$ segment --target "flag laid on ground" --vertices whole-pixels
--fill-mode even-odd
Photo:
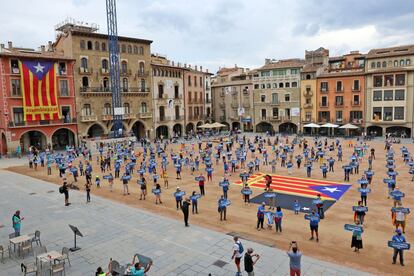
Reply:
[[[286,209],[293,210],[294,200],[297,200],[301,206],[301,211],[308,212],[315,207],[312,203],[319,193],[324,201],[324,209],[326,210],[342,197],[351,186],[351,185],[321,180],[275,175],[270,174],[272,177],[272,181],[270,187],[277,195],[276,198],[276,205]],[[252,188],[264,189],[266,187],[265,176],[267,174],[257,173],[250,176],[247,181],[247,184]],[[262,201],[267,202],[267,199],[265,198],[264,193],[251,199],[251,202],[260,204]],[[241,180],[234,183],[236,185],[243,185]]]

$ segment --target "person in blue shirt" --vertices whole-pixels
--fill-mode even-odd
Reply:
[[[264,229],[263,225],[264,221],[265,204],[265,202],[263,202],[262,205],[259,206],[257,212],[257,230]],[[260,229],[259,227],[260,225]]]
[[[313,163],[309,162],[304,166],[306,167],[307,177],[311,177],[312,165],[312,164]]]
[[[324,179],[325,177],[326,179],[327,175],[328,168],[325,162],[320,168],[322,172],[323,176]]]
[[[283,211],[282,213],[281,208],[279,205],[276,209],[275,216],[275,222],[276,232],[282,232],[282,225]]]
[[[331,157],[328,159],[329,167],[329,172],[334,172],[334,167],[335,159]]]
[[[218,201],[218,211],[220,215],[220,221],[224,220],[225,222],[226,220],[226,214],[227,206],[224,204],[226,200],[222,195]]]
[[[310,240],[314,240],[314,232],[316,236],[316,240],[318,243],[319,239],[318,232],[318,227],[320,219],[319,215],[317,214],[316,214],[315,210],[312,210],[310,222],[311,237]]]
[[[176,206],[177,210],[181,209],[182,208],[182,204],[183,194],[181,192],[180,187],[177,187],[176,192],[174,194],[176,201]]]
[[[361,197],[361,201],[365,207],[366,205],[367,207],[367,184],[363,184],[362,186],[361,184],[361,191],[360,193]]]
[[[396,261],[398,254],[399,256],[401,266],[404,266],[403,251],[402,249],[398,249],[394,248],[393,261],[393,262],[391,263],[396,264]],[[405,238],[402,234],[400,229],[395,230],[396,234],[392,237],[392,241],[398,243],[406,243],[406,239]]]
[[[191,198],[190,196],[192,207],[192,214],[198,214],[198,199],[197,195],[195,191],[193,191],[192,194]]]
[[[299,203],[298,200],[295,200],[293,206],[294,213],[295,215],[299,214],[300,208],[301,208]]]
[[[134,276],[144,276],[150,269],[152,265],[152,261],[151,261],[144,267],[141,265],[139,261],[135,263],[135,262],[137,255],[134,255],[132,262],[133,266],[130,270],[131,275]]]
[[[223,178],[221,182],[222,182],[223,197],[226,199],[228,198],[229,183],[228,180],[229,179]]]

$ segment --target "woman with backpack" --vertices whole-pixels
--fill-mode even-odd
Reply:
[[[233,239],[234,241],[233,250],[233,254],[231,258],[233,261],[233,258],[237,269],[237,271],[236,276],[241,276],[240,261],[243,255],[244,248],[243,247],[242,243],[239,241],[237,236],[236,235]]]

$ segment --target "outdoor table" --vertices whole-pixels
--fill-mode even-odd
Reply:
[[[9,240],[12,245],[13,243],[14,247],[17,245],[18,245],[18,251],[20,257],[21,245],[23,243],[29,241],[33,238],[27,235],[22,235],[17,237],[16,237]]]
[[[38,258],[41,268],[42,266],[42,262],[49,262],[50,265],[53,261],[62,259],[63,258],[62,254],[56,251],[51,251],[41,254],[37,255],[37,260]]]
[[[129,263],[125,265],[113,270],[116,274],[121,276],[125,275],[129,276],[132,275],[130,271],[130,267],[131,269],[134,264],[131,264]],[[141,266],[145,268],[152,260],[151,258],[138,254],[136,254],[137,257]]]

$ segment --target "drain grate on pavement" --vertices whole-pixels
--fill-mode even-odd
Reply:
[[[50,191],[47,191],[47,193],[54,193],[56,191],[52,190],[48,190]]]
[[[216,261],[212,264],[218,267],[223,268],[227,263],[228,265],[228,263],[221,260],[218,260]]]
[[[30,193],[28,194],[30,195],[36,195],[36,193],[34,192]]]

